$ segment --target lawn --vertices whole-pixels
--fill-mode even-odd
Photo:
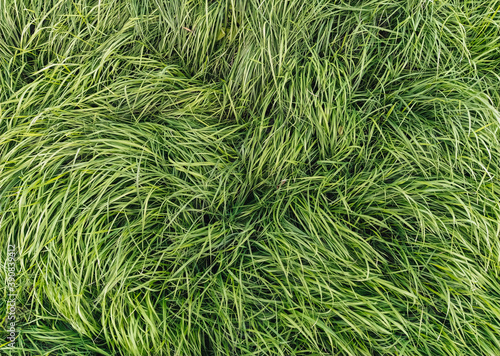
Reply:
[[[0,355],[105,355],[142,356],[305,355],[500,356],[500,0],[29,0],[0,0],[0,336]]]

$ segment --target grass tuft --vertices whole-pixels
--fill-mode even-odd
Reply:
[[[0,262],[7,267],[7,244],[16,246],[16,319],[18,336],[12,349],[1,341],[3,351],[16,355],[500,355],[500,336],[500,65],[500,1],[413,0],[409,1],[238,1],[0,0]],[[2,323],[7,330],[8,300],[7,268],[0,269]]]

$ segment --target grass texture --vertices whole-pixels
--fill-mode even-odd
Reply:
[[[17,318],[19,333],[14,347],[0,351],[14,355],[283,355],[500,355],[500,1],[496,0],[343,0],[0,0],[0,254],[3,267],[9,243],[17,246]],[[0,312],[3,323],[7,312],[6,271],[2,266]]]

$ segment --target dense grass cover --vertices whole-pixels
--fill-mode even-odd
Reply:
[[[8,243],[17,246],[17,319],[19,332],[14,349],[3,346],[1,352],[28,355],[500,355],[500,0],[435,0],[385,1],[289,0],[0,0],[0,257],[4,266]],[[6,271],[2,266],[0,311],[4,324],[7,311]]]

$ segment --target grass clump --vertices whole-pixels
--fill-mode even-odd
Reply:
[[[14,348],[1,348],[19,355],[500,355],[500,133],[500,1],[252,1],[98,1],[0,0],[0,245],[16,245],[18,336]],[[0,311],[7,315],[7,271],[2,268]],[[7,247],[1,249],[2,263],[7,260]]]

